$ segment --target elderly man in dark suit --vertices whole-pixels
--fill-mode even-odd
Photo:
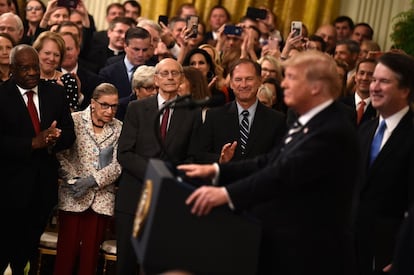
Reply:
[[[105,67],[99,72],[99,76],[106,82],[113,84],[118,89],[119,93],[120,105],[126,105],[129,103],[132,92],[131,80],[134,72],[137,67],[146,63],[153,55],[153,48],[151,42],[151,36],[149,32],[143,28],[139,27],[135,27],[128,29],[125,35],[125,57]],[[123,117],[120,117],[120,113],[117,113],[117,118],[123,120]]]
[[[14,274],[24,274],[24,268],[30,258],[36,253],[40,237],[45,227],[52,209],[57,204],[58,172],[58,162],[55,156],[56,152],[70,147],[75,140],[74,125],[64,91],[60,86],[40,80],[40,70],[37,52],[31,47],[27,45],[19,45],[11,51],[11,67],[12,77],[0,87],[0,100],[3,104],[0,113],[2,120],[0,128],[0,148],[6,162],[1,166],[0,171],[2,178],[2,189],[0,193],[0,212],[4,225],[2,229],[4,236],[0,253],[0,272],[2,275],[9,262]]]
[[[261,74],[260,65],[248,59],[241,59],[232,65],[230,72],[230,83],[235,95],[235,101],[224,106],[208,110],[205,121],[200,130],[200,134],[198,138],[200,144],[200,148],[197,153],[197,161],[207,162],[237,160],[255,157],[257,155],[266,153],[279,142],[285,133],[286,127],[286,123],[284,114],[269,108],[260,103],[257,98],[257,93],[258,89],[261,84]],[[247,116],[247,132],[244,140],[242,127],[244,111],[248,111]]]
[[[166,133],[161,130],[161,135],[164,141],[164,147],[157,142],[158,128],[154,130],[154,123],[157,118],[157,114],[165,102],[176,98],[179,86],[183,80],[183,70],[180,64],[174,59],[168,58],[160,61],[156,67],[154,79],[155,84],[158,88],[158,94],[141,100],[133,101],[128,105],[123,127],[119,141],[118,154],[118,160],[123,169],[116,197],[115,209],[118,259],[117,264],[117,274],[122,275],[136,274],[136,257],[131,244],[132,229],[135,213],[143,182],[148,161],[151,158],[159,158],[176,163],[184,161],[187,157],[193,129],[197,125],[196,121],[201,120],[201,114],[198,110],[176,109],[170,110],[168,114],[164,112],[160,126],[167,126]],[[166,153],[161,149],[165,147]]]
[[[379,118],[366,123],[359,128],[359,135],[362,151],[362,175],[358,198],[359,205],[357,213],[356,228],[357,251],[360,274],[382,274],[384,268],[393,261],[392,257],[398,230],[403,219],[414,199],[413,187],[414,179],[414,137],[413,114],[409,107],[414,95],[414,59],[404,54],[394,53],[385,53],[378,61],[373,76],[373,80],[370,85],[370,94],[372,106],[379,112]]]
[[[192,213],[199,215],[209,214],[213,207],[226,204],[237,210],[247,209],[251,206],[273,200],[272,204],[268,207],[267,225],[263,227],[263,240],[259,258],[259,274],[327,274],[354,274],[354,260],[352,243],[351,220],[353,192],[356,180],[358,156],[355,128],[334,100],[339,90],[335,63],[332,57],[320,52],[308,51],[291,57],[286,63],[285,78],[282,83],[285,103],[300,115],[280,146],[274,148],[270,153],[251,159],[220,165],[201,165],[191,164],[178,166],[178,169],[184,170],[188,176],[206,177],[213,178],[219,176],[219,184],[227,184],[223,187],[204,186],[197,189],[185,202],[192,205]]]

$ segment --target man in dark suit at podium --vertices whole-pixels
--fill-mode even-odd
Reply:
[[[154,122],[158,119],[157,115],[165,102],[177,98],[179,86],[183,80],[183,68],[175,59],[167,58],[160,61],[156,66],[154,82],[158,89],[158,94],[144,99],[131,102],[128,106],[118,146],[118,160],[123,169],[119,182],[119,187],[116,197],[115,210],[117,242],[117,274],[122,275],[136,274],[137,269],[136,258],[131,242],[132,228],[136,210],[149,158],[157,158],[176,163],[183,162],[187,156],[193,128],[197,125],[196,118],[201,119],[199,112],[187,109],[165,109],[168,113],[164,112],[161,122],[154,130]],[[162,146],[157,141],[157,136],[160,131],[166,152],[164,152]]]
[[[293,274],[298,275],[319,274],[354,274],[355,263],[351,229],[351,217],[354,188],[357,175],[358,159],[357,141],[355,128],[334,100],[339,90],[334,60],[329,56],[319,52],[307,51],[290,58],[286,63],[285,78],[282,84],[285,94],[284,100],[299,116],[281,144],[269,153],[252,159],[220,165],[215,164],[203,165],[190,164],[177,166],[179,170],[184,170],[189,177],[204,177],[216,179],[222,187],[202,186],[189,196],[186,203],[193,204],[191,212],[197,215],[206,215],[216,206],[227,204],[235,210],[242,210],[272,200],[263,229],[263,241],[259,258],[259,274]]]

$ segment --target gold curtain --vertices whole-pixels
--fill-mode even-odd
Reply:
[[[208,25],[208,14],[210,9],[215,5],[220,4],[227,8],[232,16],[232,20],[235,24],[244,15],[248,6],[252,6],[257,7],[263,5],[270,8],[277,16],[277,27],[286,38],[290,30],[290,22],[294,20],[301,21],[306,25],[310,35],[314,32],[319,25],[332,22],[335,17],[339,15],[340,4],[340,0],[261,0],[195,0],[155,0],[149,1],[145,0],[141,0],[142,9],[142,15],[156,21],[159,15],[164,14],[172,17],[179,6],[184,3],[194,3],[202,20]]]

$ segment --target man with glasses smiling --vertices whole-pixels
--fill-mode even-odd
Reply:
[[[165,152],[163,152],[156,135],[160,135],[161,130],[154,127],[154,123],[158,118],[157,114],[162,107],[165,101],[172,100],[178,96],[178,90],[183,78],[183,68],[175,59],[167,58],[160,61],[155,68],[154,82],[158,89],[158,94],[144,99],[132,101],[128,106],[118,146],[118,160],[123,169],[119,182],[119,186],[116,197],[115,207],[117,250],[117,274],[122,275],[136,274],[137,269],[136,258],[131,242],[132,228],[138,199],[140,195],[148,160],[152,158],[158,158],[176,163],[182,163],[187,157],[190,146],[191,137],[196,124],[196,119],[202,119],[200,110],[173,109],[169,111],[166,135],[164,142]],[[161,126],[161,117],[159,125]]]

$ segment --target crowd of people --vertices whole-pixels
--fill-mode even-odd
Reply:
[[[93,18],[82,0],[73,8],[59,5],[59,0],[28,0],[22,8],[10,0],[0,0],[0,92],[2,123],[0,127],[0,147],[7,160],[2,167],[3,185],[0,202],[0,213],[7,223],[5,243],[0,253],[0,274],[9,264],[14,274],[25,274],[25,268],[36,255],[40,237],[54,209],[58,209],[58,240],[54,275],[96,274],[100,247],[113,216],[117,246],[117,275],[135,275],[142,272],[131,239],[135,214],[149,159],[159,158],[175,166],[190,178],[197,178],[204,184],[188,197],[186,202],[194,215],[208,215],[214,207],[227,204],[234,211],[246,211],[261,221],[262,239],[259,251],[258,274],[404,274],[413,268],[406,256],[413,254],[412,232],[414,165],[414,128],[412,106],[414,95],[414,58],[398,49],[381,49],[374,39],[374,29],[366,22],[355,22],[344,14],[310,34],[304,23],[299,34],[295,31],[285,34],[278,30],[276,15],[266,6],[255,7],[266,14],[265,18],[257,18],[250,13],[234,19],[224,5],[216,5],[209,10],[207,22],[198,21],[196,26],[189,26],[187,18],[199,15],[193,3],[183,3],[172,18],[161,17],[158,22],[145,17],[138,2],[134,0],[108,4],[106,11],[107,30],[97,31]],[[184,97],[197,108],[175,108],[170,102]],[[16,7],[24,10],[24,18],[16,14]]]

